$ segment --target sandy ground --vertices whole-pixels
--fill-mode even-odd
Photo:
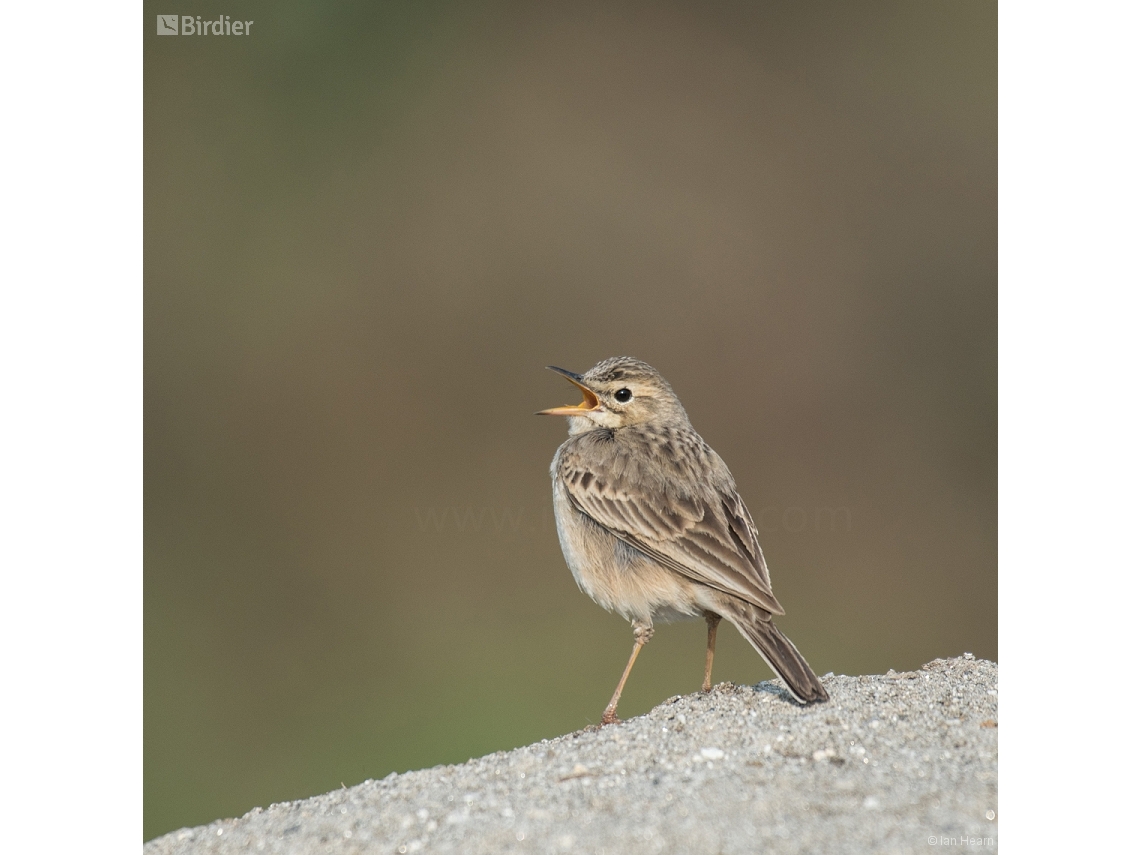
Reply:
[[[594,728],[460,764],[410,772],[303,800],[257,808],[242,817],[176,831],[145,844],[145,855],[204,855],[208,853],[606,853],[791,853],[997,851],[997,664],[965,657],[931,662],[920,671],[872,676],[825,676],[831,702],[806,708],[797,706],[777,681],[747,687],[721,683],[710,693],[671,698],[647,714],[614,726]]]

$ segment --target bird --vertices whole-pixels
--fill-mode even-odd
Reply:
[[[638,654],[654,633],[654,622],[703,617],[708,625],[703,692],[710,692],[717,628],[723,618],[736,628],[784,683],[795,700],[802,704],[828,701],[828,693],[796,647],[771,621],[786,612],[774,596],[756,527],[726,464],[695,430],[676,393],[657,370],[639,359],[621,356],[603,360],[583,374],[548,365],[583,394],[582,403],[538,411],[537,415],[568,416],[569,438],[560,445],[550,466],[556,527],[563,554],[579,588],[597,604],[631,621],[635,646],[600,723],[617,724],[617,705]]]

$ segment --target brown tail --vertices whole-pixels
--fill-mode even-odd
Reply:
[[[782,677],[792,695],[802,704],[827,701],[829,697],[819,679],[791,641],[773,625],[768,613],[748,603],[734,599],[731,607],[724,615],[750,643],[772,670]]]

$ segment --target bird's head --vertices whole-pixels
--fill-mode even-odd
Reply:
[[[651,365],[630,357],[613,357],[601,362],[581,375],[551,365],[547,368],[562,375],[581,390],[584,400],[578,405],[558,407],[541,411],[536,414],[569,416],[570,420],[570,433],[575,434],[598,428],[614,429],[648,423],[689,422],[680,402],[668,383]]]

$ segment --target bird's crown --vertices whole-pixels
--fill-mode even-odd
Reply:
[[[665,382],[659,372],[647,363],[629,356],[618,356],[608,358],[598,363],[584,374],[582,378],[599,383],[607,383],[625,380],[645,380]]]

